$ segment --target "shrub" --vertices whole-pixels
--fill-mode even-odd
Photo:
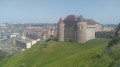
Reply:
[[[48,42],[51,40],[51,39],[50,38],[45,41]]]
[[[58,41],[58,39],[53,39],[54,41]]]
[[[69,41],[69,42],[73,42],[71,38]]]
[[[108,44],[108,47],[112,47],[113,45],[118,43],[120,41],[120,37],[115,37],[115,38],[111,40]]]

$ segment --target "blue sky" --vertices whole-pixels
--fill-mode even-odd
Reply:
[[[86,18],[93,19],[96,21],[101,23],[102,24],[118,24],[120,21],[120,0],[0,0],[0,22],[9,22],[9,23],[13,22],[17,22],[21,23],[25,22],[25,23],[29,22],[42,23],[57,23],[60,17],[64,18],[63,19],[68,15],[72,14],[77,15],[82,15]]]

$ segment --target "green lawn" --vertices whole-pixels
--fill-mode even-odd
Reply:
[[[25,51],[18,54],[9,58],[5,58],[0,64],[0,67],[107,67],[112,64],[113,59],[112,59],[108,56],[104,54],[105,49],[108,43],[104,41],[92,40],[91,41],[87,41],[89,42],[83,44],[79,43],[69,42],[60,42],[52,41],[45,43],[47,44],[47,48],[40,48],[40,45],[36,45],[29,49],[25,50]]]

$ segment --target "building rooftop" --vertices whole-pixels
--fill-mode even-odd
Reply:
[[[60,18],[58,23],[71,22],[87,22],[87,25],[91,25],[100,24],[96,22],[92,19],[86,19],[81,15],[76,17],[75,15],[68,15],[63,21],[62,18]]]
[[[69,15],[63,20],[66,21],[77,21],[77,17],[74,15]]]
[[[95,22],[91,19],[86,19],[87,25],[95,25]]]

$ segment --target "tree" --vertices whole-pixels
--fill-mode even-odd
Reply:
[[[119,30],[120,32],[120,23],[119,23],[116,28],[115,35],[116,38],[118,35]]]

